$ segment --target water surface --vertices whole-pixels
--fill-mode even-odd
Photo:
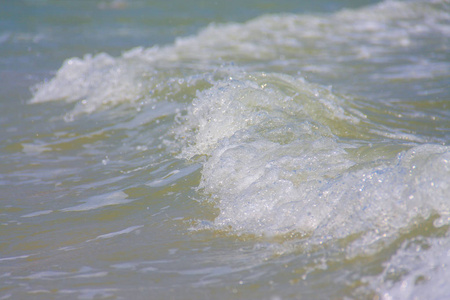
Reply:
[[[450,152],[450,9],[448,1],[318,1],[313,4],[282,1],[276,5],[268,1],[190,2],[124,1],[3,1],[0,19],[0,121],[2,128],[0,144],[0,183],[2,204],[0,210],[0,298],[142,299],[445,299],[449,295]]]

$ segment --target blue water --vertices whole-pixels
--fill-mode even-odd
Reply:
[[[0,263],[0,299],[408,299],[445,299],[449,297],[450,151],[450,4],[445,0],[423,1],[188,1],[107,0],[89,1],[0,1]]]

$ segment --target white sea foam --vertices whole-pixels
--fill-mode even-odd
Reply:
[[[447,236],[443,238],[432,239],[423,237],[417,237],[404,242],[399,249],[389,260],[384,263],[384,270],[380,275],[373,277],[367,277],[363,279],[371,288],[379,293],[382,299],[386,300],[401,299],[448,299],[450,296],[450,292],[448,288],[448,279],[450,275],[450,250],[449,252],[450,241]],[[396,277],[395,274],[405,274],[402,278]]]
[[[325,78],[349,77],[362,78],[376,82],[413,79],[437,76],[448,76],[449,62],[416,56],[410,51],[408,58],[416,63],[393,65],[385,58],[403,54],[408,50],[428,46],[427,37],[439,35],[443,38],[433,40],[435,49],[446,49],[447,43],[449,15],[439,8],[444,4],[437,1],[434,5],[426,1],[408,2],[387,1],[369,8],[357,10],[345,10],[329,16],[299,15],[286,14],[262,16],[244,23],[212,24],[193,36],[179,38],[171,45],[146,48],[138,47],[125,52],[119,58],[103,53],[65,60],[54,78],[36,86],[31,103],[37,103],[59,100],[74,102],[75,106],[65,119],[70,120],[79,114],[93,112],[122,103],[134,103],[157,100],[152,94],[156,91],[165,91],[169,95],[198,80],[208,80],[206,73],[219,69],[226,62],[235,62],[249,70],[282,70],[292,75],[302,71],[319,74]],[[386,64],[387,68],[378,70],[375,74],[360,71],[376,65],[381,67]]]
[[[220,81],[210,89],[200,93],[190,109],[185,121],[178,134],[190,141],[183,150],[184,157],[192,158],[198,155],[206,155],[200,186],[206,194],[211,194],[220,212],[214,223],[217,228],[231,228],[238,232],[273,235],[296,231],[318,238],[326,236],[340,238],[356,233],[361,233],[362,237],[349,246],[349,255],[354,252],[371,251],[370,246],[383,237],[396,236],[401,228],[409,226],[414,220],[426,219],[436,212],[446,221],[450,211],[450,205],[447,200],[450,190],[448,179],[450,175],[450,147],[431,145],[415,146],[391,159],[371,161],[352,155],[350,150],[358,145],[338,136],[341,131],[337,127],[359,126],[354,117],[348,113],[343,100],[333,95],[326,96],[318,87],[299,80],[273,74],[261,74]]]
[[[66,60],[54,78],[49,81],[37,86],[33,97],[30,103],[36,103],[59,100],[64,100],[68,102],[77,102],[77,105],[71,113],[71,115],[76,115],[80,113],[90,113],[97,110],[106,105],[112,106],[127,101],[135,101],[143,95],[145,89],[136,78],[139,68],[131,64],[124,63],[120,59],[116,59],[107,54],[103,53],[95,56],[87,55],[82,59],[74,58]]]

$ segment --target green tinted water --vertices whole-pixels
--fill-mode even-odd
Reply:
[[[0,144],[0,298],[5,299],[100,299],[344,299],[445,298],[449,293],[446,281],[448,277],[449,170],[449,11],[447,2],[388,2],[372,6],[363,1],[321,1],[312,3],[226,2],[78,1],[1,2],[0,63],[0,121],[2,128]]]

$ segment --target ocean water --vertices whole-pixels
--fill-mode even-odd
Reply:
[[[450,299],[450,4],[449,0],[379,1],[348,0],[294,1],[214,1],[109,0],[76,1],[36,0],[0,1],[0,299]]]

